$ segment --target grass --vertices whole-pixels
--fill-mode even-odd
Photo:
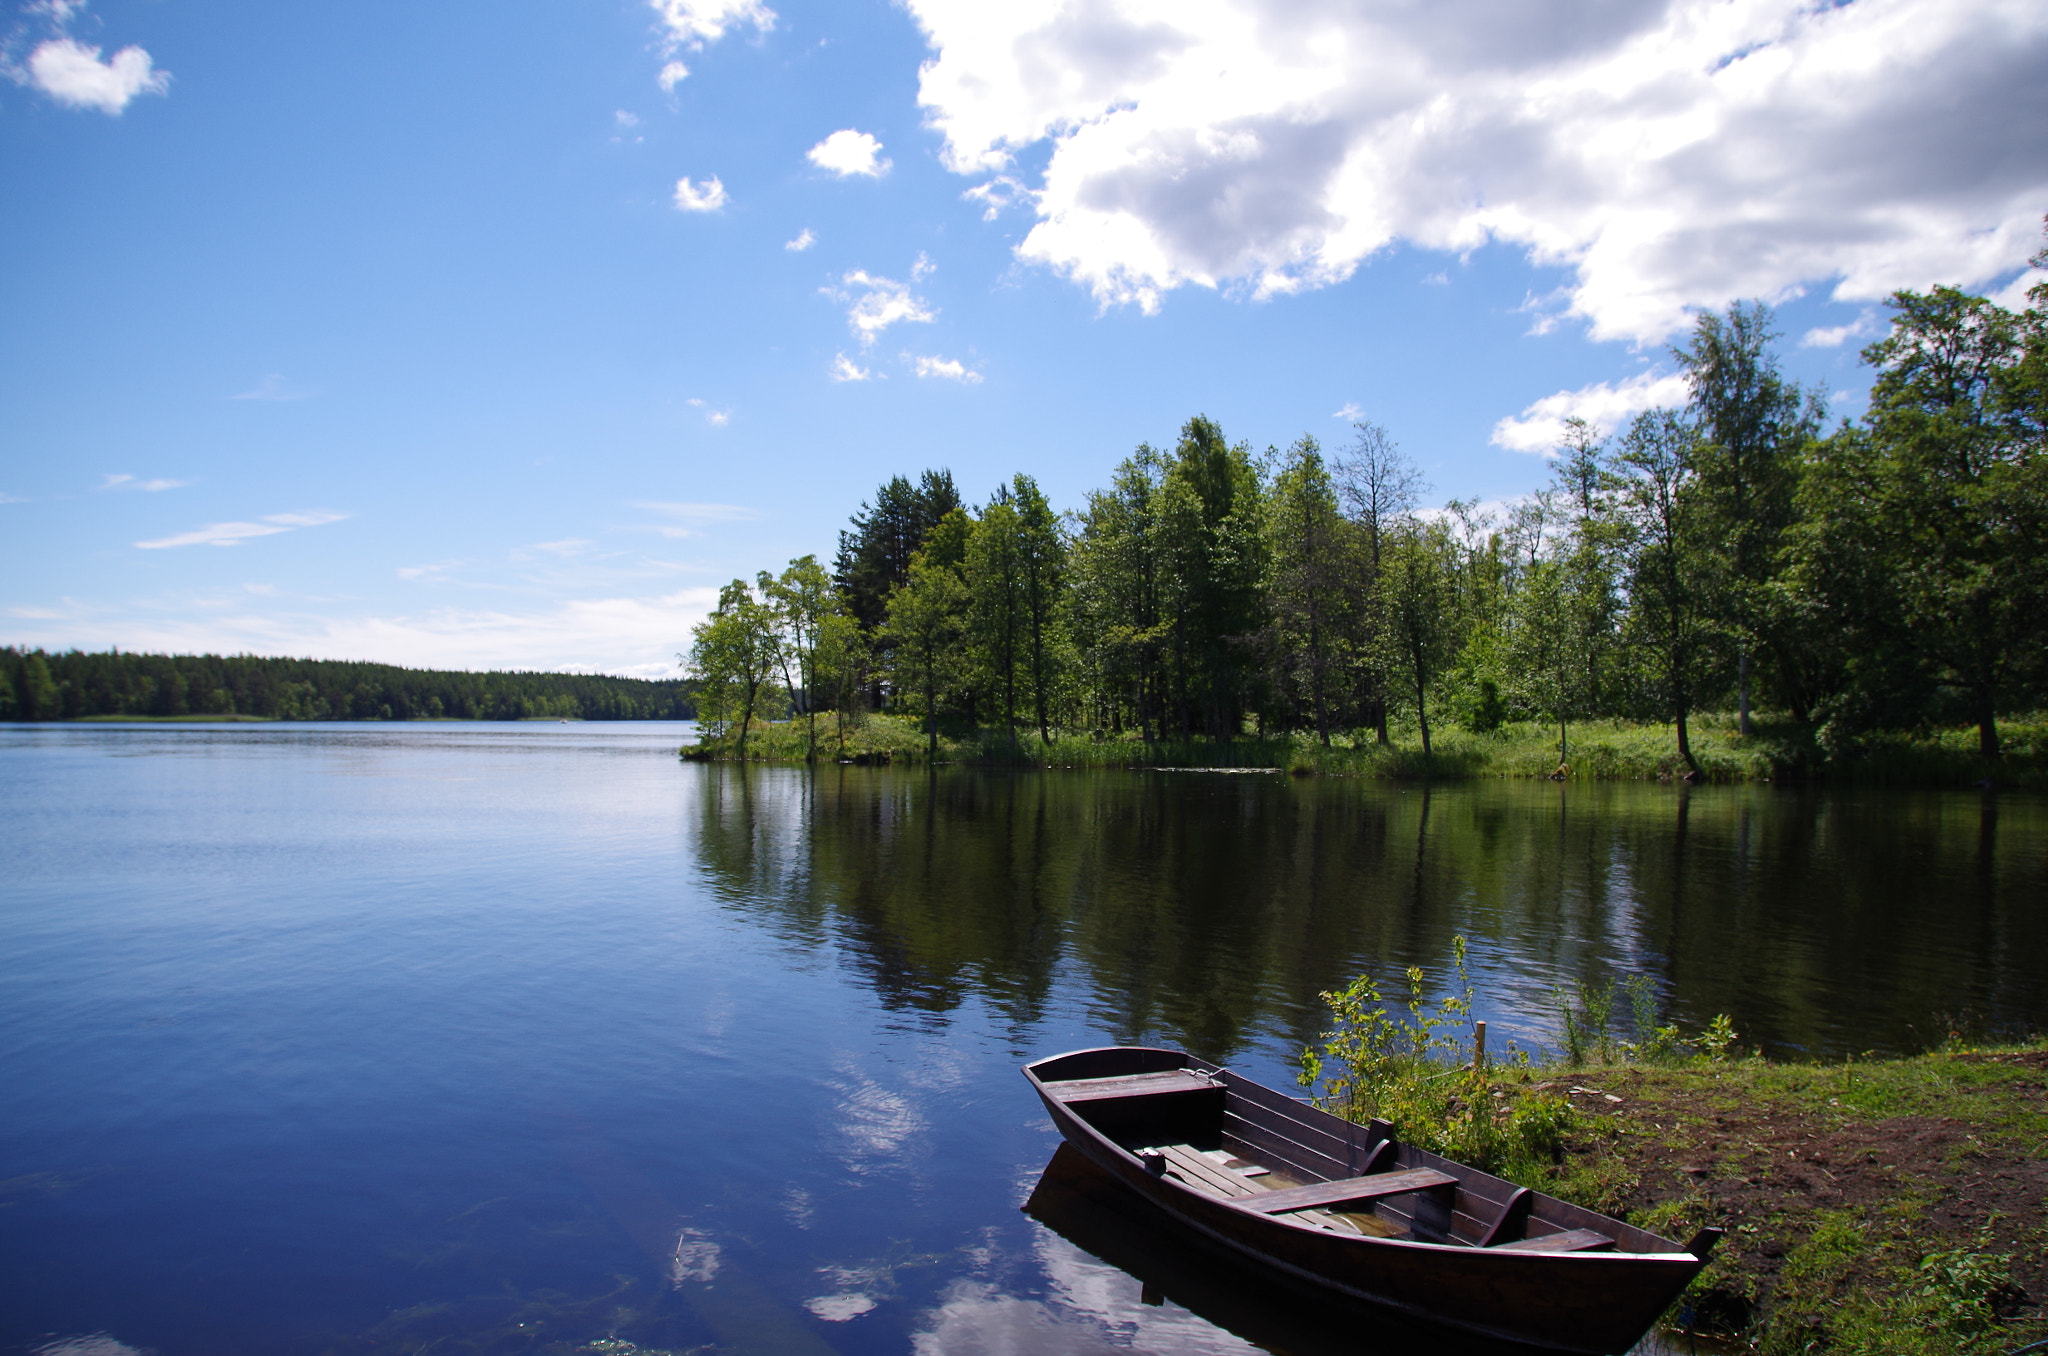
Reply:
[[[1725,1018],[1689,1039],[1658,1020],[1646,985],[1582,989],[1563,1002],[1567,1049],[1548,1063],[1519,1052],[1483,1067],[1472,1056],[1471,992],[1460,962],[1448,997],[1426,1005],[1423,975],[1410,970],[1404,997],[1389,1006],[1367,978],[1324,998],[1337,1022],[1320,1047],[1304,1053],[1304,1080],[1329,1108],[1357,1119],[1385,1116],[1406,1140],[1678,1240],[1709,1223],[1727,1228],[1726,1241],[1666,1322],[1730,1339],[1762,1356],[1827,1352],[1853,1356],[1990,1356],[2048,1336],[2041,1303],[2048,1286],[2048,1041],[1976,1046],[1954,1037],[1941,1049],[1910,1057],[1799,1065],[1741,1056]]]
[[[868,714],[846,721],[843,740],[836,716],[818,716],[819,760],[904,763],[939,762],[1046,768],[1220,767],[1283,769],[1296,774],[1411,780],[1449,780],[1488,777],[1572,780],[1681,780],[1688,774],[1668,725],[1608,720],[1570,726],[1566,757],[1560,762],[1556,727],[1517,722],[1483,734],[1452,726],[1433,732],[1431,753],[1423,754],[1416,730],[1396,727],[1384,746],[1368,730],[1339,735],[1326,748],[1312,734],[1144,741],[1132,733],[1110,735],[1062,730],[1043,743],[1035,732],[943,726],[936,756],[930,756],[920,720],[902,715]],[[2006,755],[1994,763],[1977,756],[1975,728],[1875,736],[1828,756],[1802,728],[1785,719],[1758,718],[1749,737],[1738,734],[1733,716],[1708,714],[1693,721],[1690,740],[1704,780],[1714,782],[1821,781],[1846,784],[1965,788],[1988,780],[2002,787],[2048,788],[2048,714],[2016,718],[2000,727]],[[755,722],[746,740],[749,761],[803,761],[808,753],[805,721]],[[690,747],[692,758],[734,758],[737,741],[729,734]]]

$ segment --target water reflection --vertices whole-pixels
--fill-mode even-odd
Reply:
[[[1836,1054],[1920,1048],[1960,1015],[1994,1025],[2039,1025],[2048,1014],[2048,919],[2039,905],[2048,874],[2041,800],[1954,794],[1840,794],[1761,788],[1483,784],[1434,789],[1249,775],[770,769],[708,766],[696,805],[694,854],[720,898],[804,952],[831,946],[891,1010],[940,1027],[972,998],[1026,1045],[1063,986],[1076,986],[1087,1024],[1128,1042],[1163,1040],[1221,1060],[1259,1046],[1274,1054],[1311,1039],[1323,1016],[1316,995],[1366,969],[1391,979],[1407,966],[1442,967],[1455,934],[1470,937],[1487,1016],[1528,1043],[1548,1041],[1560,988],[1638,973],[1653,980],[1666,1015],[1693,1029],[1728,1011],[1746,1040],[1776,1053]]]

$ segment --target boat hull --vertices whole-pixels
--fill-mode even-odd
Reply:
[[[1703,1258],[1615,1221],[1603,1221],[1621,1246],[1662,1245],[1663,1251],[1561,1252],[1521,1251],[1334,1231],[1305,1220],[1258,1212],[1244,1203],[1185,1185],[1152,1170],[1125,1142],[1173,1125],[1174,1108],[1062,1100],[1060,1082],[1183,1069],[1214,1081],[1239,1119],[1263,1120],[1299,1140],[1327,1134],[1322,1151],[1339,1166],[1316,1173],[1290,1164],[1296,1175],[1324,1181],[1347,1177],[1366,1162],[1384,1133],[1376,1134],[1174,1051],[1113,1047],[1039,1060],[1025,1069],[1062,1137],[1099,1168],[1199,1235],[1303,1282],[1489,1337],[1559,1351],[1611,1356],[1633,1346],[1705,1265]],[[1401,1167],[1446,1165],[1460,1178],[1457,1207],[1482,1212],[1486,1195],[1504,1199],[1514,1188],[1497,1178],[1403,1147]],[[1561,1226],[1599,1217],[1541,1197]],[[1209,1114],[1196,1091],[1181,1114],[1190,1120]],[[1289,1103],[1290,1117],[1271,1100]],[[1420,1228],[1421,1209],[1410,1212]]]

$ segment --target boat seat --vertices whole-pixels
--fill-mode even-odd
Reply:
[[[1277,1190],[1261,1194],[1258,1199],[1244,1202],[1248,1208],[1267,1214],[1289,1213],[1298,1210],[1360,1204],[1409,1193],[1455,1188],[1457,1178],[1433,1169],[1418,1168]]]
[[[1245,1202],[1247,1198],[1261,1198],[1278,1193],[1238,1171],[1224,1166],[1189,1145],[1177,1144],[1137,1150],[1140,1159],[1155,1158],[1163,1162],[1163,1170],[1187,1185],[1230,1199]],[[1364,1233],[1357,1224],[1321,1210],[1303,1209],[1299,1217],[1305,1221],[1339,1233]]]
[[[1041,1085],[1047,1094],[1063,1104],[1219,1090],[1219,1085],[1203,1075],[1184,1068],[1159,1072],[1045,1083]]]
[[[1504,1252],[1557,1252],[1596,1251],[1612,1249],[1615,1239],[1590,1229],[1577,1229],[1545,1235],[1537,1238],[1496,1245],[1490,1250]]]

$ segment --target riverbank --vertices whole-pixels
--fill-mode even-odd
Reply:
[[[1575,1113],[1560,1162],[1529,1184],[1679,1239],[1708,1224],[1729,1231],[1714,1260],[1673,1315],[1673,1325],[1735,1339],[1766,1356],[1824,1350],[1859,1356],[1923,1356],[2010,1351],[2048,1332],[2048,1042],[1953,1048],[1916,1057],[1815,1065],[1748,1060],[1665,1066],[1639,1064],[1517,1071],[1500,1080],[1505,1095],[1540,1091],[1565,1099]]]
[[[864,763],[959,763],[1046,768],[1157,767],[1263,768],[1300,774],[1418,780],[1499,777],[1571,780],[1682,780],[1689,773],[1668,725],[1603,721],[1569,727],[1562,761],[1557,728],[1517,722],[1483,734],[1455,728],[1435,732],[1426,756],[1417,731],[1396,728],[1388,745],[1344,735],[1326,748],[1312,735],[1211,740],[1158,740],[1057,732],[1049,743],[1028,730],[1013,738],[1005,730],[942,729],[935,756],[919,723],[912,718],[869,714],[845,724],[823,713],[816,720],[819,760]],[[1700,780],[1723,783],[1801,781],[1918,787],[1998,786],[2048,789],[2048,714],[2037,713],[2002,725],[2003,756],[1993,762],[1977,755],[1975,728],[1875,735],[1834,750],[1821,749],[1810,733],[1786,720],[1758,719],[1750,736],[1739,735],[1731,715],[1701,715],[1690,727]],[[806,721],[756,722],[746,740],[747,760],[801,762],[811,750]],[[728,734],[682,750],[690,759],[735,759],[738,740]]]

